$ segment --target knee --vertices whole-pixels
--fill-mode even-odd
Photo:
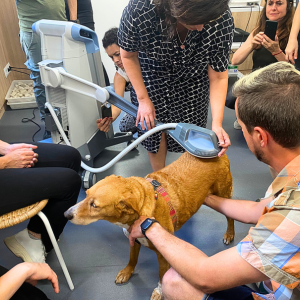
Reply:
[[[176,291],[179,285],[178,284],[181,278],[181,276],[172,268],[170,268],[165,274],[162,280],[162,292],[165,300],[170,300],[175,299]]]

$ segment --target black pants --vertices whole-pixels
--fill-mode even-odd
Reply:
[[[42,210],[49,220],[55,236],[58,239],[68,221],[64,216],[65,211],[76,203],[81,185],[81,180],[78,174],[81,158],[77,150],[69,146],[57,145],[51,144],[37,143],[38,148],[34,151],[39,155],[37,164],[33,168],[13,169],[0,169],[0,215],[25,207],[44,199],[49,199],[48,203],[43,210]],[[43,243],[48,253],[53,247],[42,220],[38,216],[34,216],[30,221],[28,225],[28,229],[36,233],[41,234]]]
[[[25,282],[12,297],[11,300],[49,300],[45,294],[42,291],[28,283]],[[5,268],[1,266],[0,267],[0,277],[6,273],[7,273],[8,270]]]

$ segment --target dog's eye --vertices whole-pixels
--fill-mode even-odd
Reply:
[[[98,208],[97,207],[93,201],[90,205],[94,208]]]

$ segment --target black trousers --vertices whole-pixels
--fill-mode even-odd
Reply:
[[[13,169],[0,169],[0,215],[25,207],[44,199],[49,199],[48,203],[43,210],[42,210],[49,220],[55,236],[58,239],[68,221],[64,216],[65,211],[76,203],[81,185],[81,180],[78,174],[81,158],[79,152],[75,149],[69,146],[41,143],[35,143],[38,147],[35,151],[39,155],[37,164],[33,168]],[[38,216],[34,216],[30,221],[28,225],[28,229],[36,233],[41,234],[43,243],[48,253],[53,247],[43,222]]]

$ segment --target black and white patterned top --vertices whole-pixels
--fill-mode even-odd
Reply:
[[[119,28],[118,37],[120,47],[129,53],[139,51],[139,58],[143,79],[150,98],[154,105],[157,119],[164,123],[184,122],[206,127],[209,101],[209,88],[208,65],[217,72],[223,72],[227,70],[233,36],[234,26],[231,13],[228,9],[220,18],[204,25],[202,32],[190,31],[184,43],[185,47],[181,50],[176,37],[168,41],[162,34],[165,25],[156,12],[155,7],[151,0],[130,0],[128,6],[124,9]],[[142,143],[148,151],[156,153],[159,147],[161,137],[161,133],[156,133]],[[168,150],[174,152],[183,152],[183,150],[172,138],[168,137]],[[120,125],[121,130],[129,129],[133,122],[127,115]],[[136,94],[132,88],[131,99],[133,104],[138,105]],[[127,122],[132,123],[127,126]]]

